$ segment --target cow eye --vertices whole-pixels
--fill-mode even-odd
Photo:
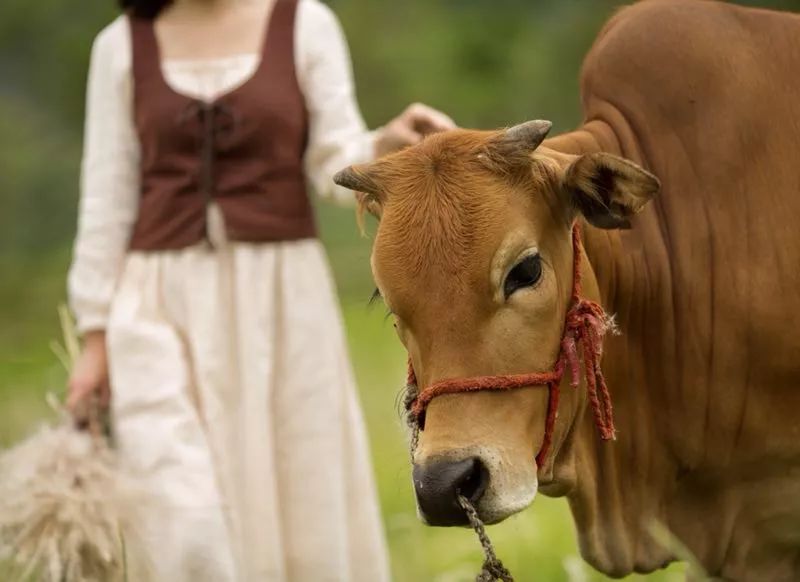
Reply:
[[[540,279],[542,274],[541,257],[537,254],[528,256],[523,259],[513,267],[507,276],[504,285],[504,293],[507,300],[514,292],[520,289],[534,286]]]

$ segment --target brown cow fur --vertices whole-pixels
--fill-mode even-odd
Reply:
[[[382,216],[373,251],[373,271],[423,386],[444,378],[548,370],[555,359],[570,287],[569,222],[581,208],[565,185],[580,155],[601,151],[617,154],[650,170],[661,179],[662,192],[620,231],[585,226],[584,290],[616,316],[623,335],[607,340],[603,365],[614,401],[618,441],[602,443],[586,410],[584,394],[564,387],[551,460],[537,471],[543,493],[567,496],[577,525],[582,555],[595,567],[611,575],[651,571],[676,558],[648,535],[653,520],[666,525],[712,576],[733,580],[800,580],[800,357],[800,164],[800,17],[700,0],[649,0],[620,11],[602,31],[583,65],[582,90],[585,123],[577,131],[549,139],[522,163],[495,147],[503,133],[458,131],[428,138],[420,145],[357,170],[370,203]],[[547,390],[528,388],[512,392],[446,395],[431,402],[415,462],[475,454],[495,468],[482,515],[492,521],[520,508],[505,494],[537,479],[533,458],[542,439]],[[539,286],[503,301],[497,285],[517,252],[535,243],[546,266]],[[497,250],[510,244],[507,256]]]

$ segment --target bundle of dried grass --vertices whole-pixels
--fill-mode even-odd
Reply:
[[[121,530],[127,508],[133,508],[133,484],[118,468],[111,448],[102,431],[78,430],[69,414],[55,403],[61,419],[54,425],[43,427],[31,437],[0,455],[0,560],[6,560],[10,571],[2,579],[11,581],[40,580],[51,582],[119,582],[126,579],[125,547]],[[61,315],[66,347],[57,352],[66,365],[70,365],[78,355],[78,344],[68,312],[62,308]]]

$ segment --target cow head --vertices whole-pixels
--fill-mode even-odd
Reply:
[[[575,157],[540,146],[550,127],[550,122],[532,121],[506,130],[489,132],[457,130],[427,137],[421,144],[366,165],[348,168],[336,175],[335,182],[359,192],[360,205],[380,218],[371,259],[375,282],[394,319],[397,334],[410,355],[420,388],[445,379],[551,370],[557,358],[573,279],[571,227],[578,215],[599,228],[624,228],[658,189],[658,180],[637,166],[612,155],[600,153]],[[496,522],[526,507],[533,500],[540,480],[553,480],[553,467],[536,467],[535,457],[543,439],[549,391],[539,386],[503,392],[478,392],[443,395],[430,402],[414,460],[414,482],[421,516],[432,525],[460,525],[467,521],[456,501],[456,491],[470,497],[484,521]],[[567,448],[570,434],[586,407],[583,390],[563,390],[549,465]],[[584,294],[599,300],[589,264],[584,259]]]

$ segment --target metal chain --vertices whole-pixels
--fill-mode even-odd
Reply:
[[[476,582],[494,582],[498,580],[502,582],[515,582],[509,571],[497,557],[492,543],[485,530],[484,525],[472,503],[464,496],[458,493],[457,498],[458,503],[464,510],[472,528],[477,534],[485,556],[481,571],[476,578]],[[417,385],[409,383],[406,387],[403,400],[403,405],[406,412],[406,421],[411,431],[411,436],[409,446],[412,465],[419,440],[419,425],[417,420],[411,412],[411,407],[418,393]]]

